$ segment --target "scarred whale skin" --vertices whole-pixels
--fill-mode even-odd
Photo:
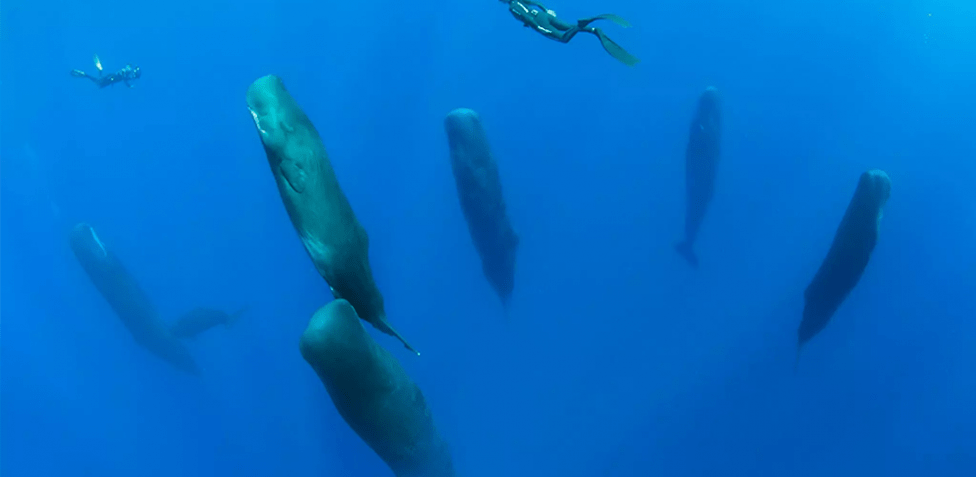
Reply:
[[[383,297],[374,280],[369,261],[369,241],[367,233],[357,219],[339,184],[319,134],[309,119],[278,77],[269,74],[253,82],[247,92],[246,99],[286,210],[314,266],[330,287],[334,297],[347,300],[356,310],[358,315],[384,333],[396,337],[410,350],[416,352],[387,321]]]

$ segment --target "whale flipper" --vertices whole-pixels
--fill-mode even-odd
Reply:
[[[281,173],[290,187],[296,192],[300,194],[304,192],[307,178],[305,172],[293,161],[287,160],[281,162]]]

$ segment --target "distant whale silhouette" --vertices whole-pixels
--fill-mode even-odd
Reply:
[[[106,300],[139,345],[166,361],[178,369],[195,375],[200,374],[200,370],[184,344],[170,333],[169,329],[160,318],[153,304],[134,278],[130,275],[116,256],[107,249],[89,224],[79,223],[72,229],[70,241],[74,254],[96,288]]]
[[[891,194],[891,182],[887,174],[880,170],[871,170],[861,174],[856,190],[841,221],[826,257],[804,293],[805,302],[802,319],[798,331],[797,360],[802,346],[825,328],[831,318],[861,278],[877,242],[884,207]]]
[[[312,123],[278,77],[270,75],[260,78],[252,83],[247,92],[247,102],[286,210],[315,268],[328,284],[334,297],[347,300],[356,310],[358,315],[384,333],[396,337],[410,350],[416,352],[398,332],[388,323],[382,295],[373,278],[368,254],[369,242],[367,233],[357,219],[338,182],[321,139]]]
[[[451,164],[460,203],[472,240],[481,259],[484,274],[502,301],[506,306],[514,287],[514,270],[519,240],[508,219],[497,165],[492,156],[486,135],[477,113],[473,110],[461,108],[450,112],[444,121],[449,144]]]
[[[696,113],[690,127],[689,141],[686,150],[686,212],[684,237],[674,248],[692,267],[698,267],[698,259],[693,249],[708,206],[713,197],[717,167],[720,155],[720,144],[722,123],[718,90],[710,85],[700,96]]]
[[[406,373],[396,359],[367,334],[352,306],[345,300],[337,299],[322,307],[314,314],[300,340],[300,353],[320,378],[339,413],[348,424],[376,453],[390,468],[397,477],[453,477],[455,473],[449,447],[439,434],[422,392]]]

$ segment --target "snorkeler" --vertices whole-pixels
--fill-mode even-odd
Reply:
[[[90,75],[80,70],[75,69],[70,72],[72,76],[80,78],[87,78],[91,80],[101,89],[119,82],[122,82],[130,88],[134,87],[130,82],[141,77],[141,69],[128,64],[114,73],[108,75],[104,75],[103,68],[100,62],[98,55],[94,55],[94,63],[98,72],[97,76]]]
[[[630,27],[629,23],[623,19],[613,14],[603,14],[591,18],[578,20],[574,26],[557,18],[556,13],[536,1],[528,0],[498,0],[504,3],[508,3],[510,11],[516,19],[520,20],[526,27],[530,27],[549,38],[566,44],[578,33],[582,31],[596,35],[600,40],[603,47],[610,55],[629,66],[637,64],[639,60],[607,37],[600,29],[588,26],[595,20],[609,20],[624,27]]]

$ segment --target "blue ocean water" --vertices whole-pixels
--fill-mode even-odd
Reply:
[[[454,3],[256,1],[165,2],[4,0],[0,5],[0,313],[0,474],[7,476],[150,476],[393,475],[338,415],[322,384],[298,352],[298,339],[314,310],[332,298],[289,223],[243,97],[252,80],[278,74],[317,126],[348,199],[370,237],[370,259],[392,323],[423,353],[418,358],[370,326],[369,333],[396,357],[423,391],[460,476],[976,476],[976,86],[976,4],[970,0],[871,0],[812,2],[697,0],[678,2],[552,0],[546,4],[568,19],[615,12],[635,26],[604,26],[608,35],[643,61],[631,69],[612,60],[589,35],[559,45],[523,27],[495,0]],[[68,232],[77,222],[91,222],[169,320],[197,306],[250,309],[238,324],[204,333],[188,344],[204,374],[186,376],[137,346],[84,273],[68,248]],[[499,167],[511,220],[520,237],[515,286],[507,316],[484,276],[458,204],[443,125],[444,115],[460,106],[480,113]],[[796,372],[793,365],[804,288],[823,258],[862,171],[883,168],[894,183],[877,246],[863,278],[823,333],[806,346]],[[709,84],[723,91],[724,129],[716,192],[697,243],[701,268],[692,270],[672,250],[684,220],[684,147],[697,96]],[[94,53],[110,71],[132,62],[144,71],[134,86],[100,89],[67,73],[91,67]]]

